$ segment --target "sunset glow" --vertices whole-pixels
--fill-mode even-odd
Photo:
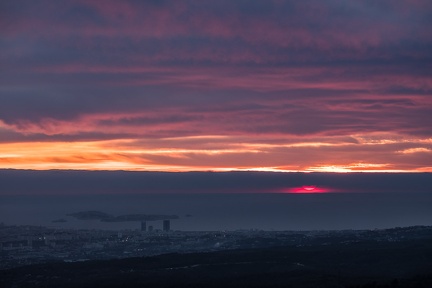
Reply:
[[[393,163],[387,163],[390,151],[380,159],[366,153],[374,149],[365,149],[357,144],[325,143],[321,145],[314,144],[310,146],[306,143],[276,144],[256,143],[256,139],[241,138],[243,143],[238,143],[238,137],[213,137],[209,136],[194,138],[166,138],[147,140],[128,139],[116,140],[58,142],[4,143],[0,144],[0,168],[33,169],[39,170],[48,169],[80,169],[103,170],[133,170],[138,171],[145,170],[172,171],[246,171],[305,172],[349,172],[353,171],[372,172],[388,172],[415,171],[424,172],[424,167],[409,166],[408,163],[399,162],[399,167]],[[404,150],[403,155],[428,154],[430,150],[420,149]],[[401,155],[400,151],[393,142],[390,146],[395,148],[394,155]],[[327,164],[323,164],[323,159],[327,159]],[[333,164],[339,157],[338,164]],[[325,155],[319,156],[325,150]],[[354,162],[363,159],[363,162]],[[289,166],[285,163],[290,160]],[[431,168],[426,167],[426,172]],[[248,139],[251,143],[245,143]]]
[[[330,190],[322,187],[319,187],[311,185],[306,185],[304,186],[291,188],[287,190],[288,193],[301,194],[306,194],[325,193],[330,192]]]
[[[43,1],[39,3],[10,1],[0,12],[5,25],[1,25],[0,92],[0,168],[46,170],[51,169],[162,171],[261,171],[284,172],[432,172],[432,80],[430,54],[432,47],[432,2],[426,0],[408,1],[382,1],[381,5],[372,5],[368,2],[357,3],[313,0],[304,5],[299,1],[210,1],[212,5],[188,0],[173,4],[125,1]]]

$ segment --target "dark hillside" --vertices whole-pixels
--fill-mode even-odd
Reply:
[[[54,263],[28,266],[0,271],[0,287],[337,287],[341,285],[345,287],[432,287],[432,242],[428,240],[412,240],[404,242],[370,242],[330,245],[319,245],[303,247],[283,247],[263,249],[236,250],[206,253],[178,254],[169,254],[152,257],[102,261],[93,261],[70,263]]]

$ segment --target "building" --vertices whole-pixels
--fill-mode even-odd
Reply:
[[[141,221],[141,231],[145,231],[143,232],[147,231],[147,228],[146,221]]]
[[[163,220],[163,231],[170,231],[170,220]]]

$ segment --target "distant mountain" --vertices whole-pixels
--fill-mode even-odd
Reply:
[[[114,216],[103,212],[97,211],[82,211],[84,212],[79,212],[67,214],[67,216],[70,216],[75,218],[79,220],[102,220],[114,218]]]
[[[116,216],[111,215],[103,212],[97,211],[85,211],[81,212],[66,214],[79,220],[99,220],[105,222],[123,222],[146,221],[151,221],[164,220],[179,219],[179,216],[175,215],[143,214],[132,214]]]

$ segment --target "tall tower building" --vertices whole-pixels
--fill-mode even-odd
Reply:
[[[146,221],[141,221],[141,231],[147,231],[147,228]]]
[[[163,220],[163,231],[170,231],[170,220]]]

